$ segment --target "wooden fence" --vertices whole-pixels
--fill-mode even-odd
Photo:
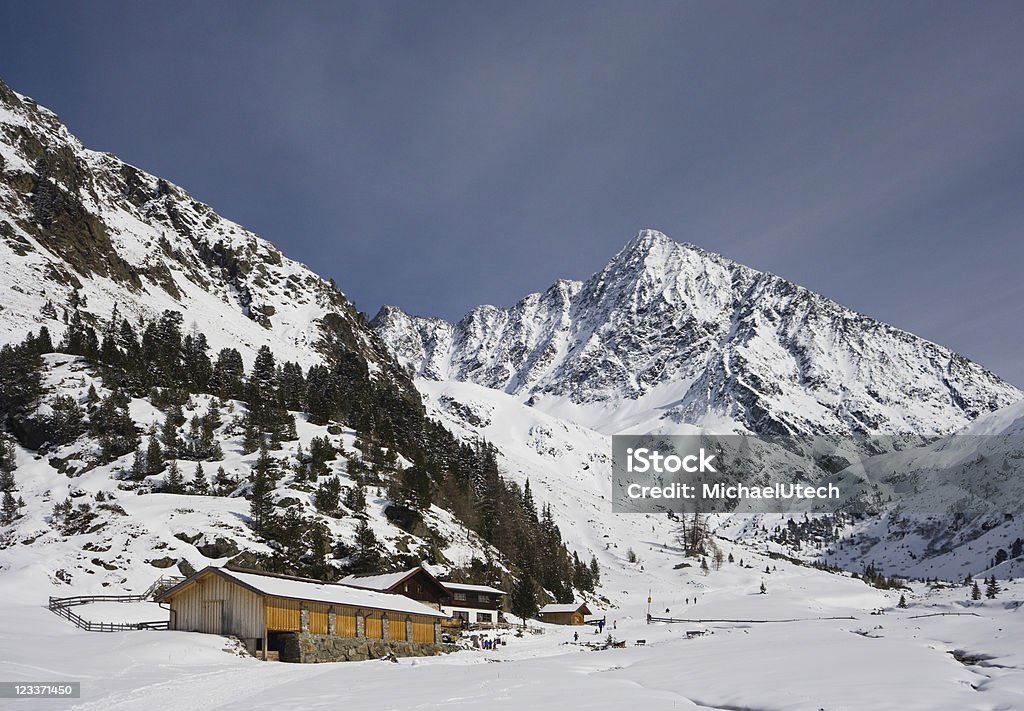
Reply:
[[[95,622],[84,618],[74,612],[72,608],[83,605],[98,602],[118,602],[127,603],[149,601],[149,593],[141,595],[104,595],[78,596],[62,598],[49,596],[48,609],[71,622],[81,629],[88,631],[109,632],[149,629],[168,629],[168,620],[127,623]]]
[[[655,617],[652,616],[647,619],[649,623],[740,623],[746,624],[753,623],[787,623],[809,621],[838,620],[855,620],[859,618],[851,616],[819,617],[813,618],[773,619],[708,619],[686,618],[677,618]]]

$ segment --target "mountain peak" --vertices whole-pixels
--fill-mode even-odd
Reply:
[[[609,262],[601,273],[605,280],[622,278],[635,283],[651,280],[662,284],[687,275],[691,278],[698,274],[716,271],[740,269],[750,273],[755,272],[722,256],[687,242],[677,242],[662,232],[654,229],[642,229]]]
[[[612,262],[620,261],[629,263],[639,260],[644,260],[651,255],[673,250],[682,246],[657,229],[641,229],[623,248],[613,259]]]
[[[626,249],[635,248],[646,248],[658,244],[677,244],[664,233],[658,230],[650,228],[646,228],[638,231],[632,240],[627,245]]]
[[[530,399],[535,407],[605,432],[670,430],[681,425],[736,428],[767,434],[946,434],[979,416],[1022,398],[1021,391],[947,349],[861,315],[776,276],[757,271],[693,245],[675,242],[659,230],[643,229],[600,271],[584,282],[557,282],[546,293],[528,296],[511,308],[477,308],[456,324],[400,323],[400,319],[376,319],[376,328],[407,368],[434,379],[467,381]]]

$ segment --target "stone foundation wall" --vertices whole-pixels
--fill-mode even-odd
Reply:
[[[286,662],[313,663],[324,662],[357,661],[382,658],[391,654],[398,657],[412,657],[431,656],[447,651],[444,645],[425,643],[321,635],[299,632],[283,635],[280,660]]]

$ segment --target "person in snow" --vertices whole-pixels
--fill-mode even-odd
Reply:
[[[574,642],[578,642],[579,638],[578,632],[574,632]]]

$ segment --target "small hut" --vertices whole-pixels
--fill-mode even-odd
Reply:
[[[584,625],[586,616],[593,614],[585,603],[557,604],[553,603],[546,605],[540,609],[538,615],[542,621],[554,624],[569,625]]]

